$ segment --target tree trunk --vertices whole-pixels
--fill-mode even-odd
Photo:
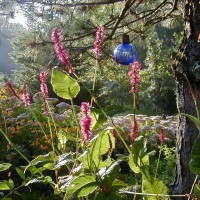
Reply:
[[[197,105],[199,105],[200,99],[200,43],[198,43],[198,36],[200,32],[200,5],[199,0],[185,0],[184,5],[184,22],[185,26],[183,40],[179,50],[174,57],[174,61],[172,65],[177,85],[177,105],[179,113],[187,113],[197,117],[197,114],[194,102],[195,97],[197,101]],[[176,168],[177,172],[177,176],[175,182],[173,186],[173,194],[186,194],[190,193],[191,188],[194,181],[195,176],[191,172],[189,167],[189,163],[191,158],[191,151],[195,140],[198,134],[198,130],[197,129],[192,121],[185,117],[180,115],[178,120],[177,137],[177,144],[176,148],[177,156],[177,164]],[[179,199],[187,199],[185,198],[176,198]]]

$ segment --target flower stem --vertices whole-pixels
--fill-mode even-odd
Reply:
[[[0,127],[0,131],[3,135],[9,144],[10,146],[11,144],[11,148],[12,146],[14,150],[20,155],[29,163],[31,162],[27,159],[29,158],[25,158],[27,157],[19,151],[14,145],[11,141],[3,131]]]
[[[155,175],[155,179],[157,176],[157,172],[159,167],[161,154],[162,150],[162,144],[161,144],[159,152],[159,155],[157,165]]]

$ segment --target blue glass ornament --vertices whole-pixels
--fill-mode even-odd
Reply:
[[[135,47],[131,44],[130,45],[129,36],[125,34],[122,37],[122,43],[117,46],[114,51],[114,57],[116,61],[117,62],[123,65],[128,65],[136,61],[137,59],[137,52]]]

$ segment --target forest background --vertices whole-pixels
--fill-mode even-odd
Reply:
[[[146,6],[146,10],[161,4],[159,1],[148,3],[143,2],[135,11],[129,10],[124,21],[117,30],[115,35],[112,40],[108,40],[109,32],[109,28],[115,21],[116,16],[120,14],[122,6],[125,2],[112,3],[101,5],[101,9],[95,3],[90,5],[85,4],[72,7],[62,7],[58,4],[49,4],[48,1],[42,4],[36,3],[25,3],[21,5],[23,12],[27,19],[27,25],[28,29],[10,25],[10,27],[15,36],[15,38],[12,43],[14,51],[11,55],[12,59],[21,67],[20,74],[18,69],[14,71],[13,76],[14,83],[21,87],[24,80],[28,81],[29,87],[31,94],[39,90],[39,81],[37,75],[41,70],[51,69],[58,64],[52,47],[53,45],[50,38],[51,32],[54,27],[59,27],[64,35],[65,47],[68,50],[72,64],[87,84],[91,84],[91,77],[94,72],[95,58],[93,51],[93,42],[95,38],[95,30],[100,25],[105,25],[106,29],[104,35],[103,55],[99,63],[102,75],[97,77],[97,84],[96,93],[99,99],[102,100],[103,106],[113,114],[125,112],[131,112],[132,99],[129,90],[129,81],[127,74],[129,67],[118,64],[114,60],[113,51],[118,44],[121,43],[123,33],[128,33],[132,44],[136,47],[138,55],[138,61],[142,63],[141,82],[139,92],[139,100],[137,104],[139,112],[147,115],[165,114],[170,115],[176,113],[175,86],[175,82],[172,74],[171,63],[171,58],[172,52],[176,50],[180,44],[183,31],[183,23],[181,10],[182,3],[177,4],[180,8],[175,12],[171,18],[164,20],[158,24],[145,18],[139,22],[133,23],[129,22],[136,21],[139,16],[138,12],[142,11],[140,6]],[[84,88],[75,101],[78,106],[82,100],[87,100],[88,95]],[[5,8],[10,9],[8,17],[15,17],[12,7],[15,5],[10,4],[10,8],[7,3]],[[51,97],[55,96],[52,91]],[[21,9],[19,4],[17,9]]]

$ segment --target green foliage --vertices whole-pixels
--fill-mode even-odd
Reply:
[[[190,164],[190,168],[192,172],[196,175],[200,175],[200,133],[195,141],[192,151],[192,154]],[[186,116],[192,120],[195,124],[198,129],[200,130],[200,120],[197,118],[188,114],[181,114],[185,116]]]
[[[40,163],[44,163],[44,161],[46,165],[47,161],[49,163],[53,163],[54,159],[54,153],[52,152],[47,153],[49,154],[44,155],[40,155],[31,161],[28,166],[27,166],[25,170],[27,170],[29,167],[37,165]]]
[[[148,194],[148,193],[151,194],[167,194],[168,190],[168,189],[162,181],[154,177],[151,177],[150,180],[145,177],[143,177],[142,182],[143,188],[142,192]],[[153,196],[149,196],[144,198],[147,200],[159,200],[160,198],[161,197]]]
[[[199,197],[200,199],[200,185],[198,185],[196,184],[194,188],[194,192],[198,199]]]
[[[75,97],[76,97],[80,90],[80,87],[76,80],[72,78],[65,72],[61,70],[57,67],[55,67],[52,72],[52,77],[51,81],[53,88],[55,92],[58,96],[63,98],[66,99],[71,99]]]
[[[95,168],[93,169],[98,169],[107,162],[103,162],[102,160],[102,156],[115,148],[115,140],[113,136],[110,131],[111,130],[103,130],[102,132],[97,135],[95,139],[91,141],[91,145],[89,149],[89,150],[84,153],[85,154],[81,159],[83,163],[83,168],[86,169]],[[109,159],[108,161],[108,165],[110,163]]]
[[[101,188],[107,188],[110,184],[111,186],[114,180],[115,180],[116,176],[119,172],[120,168],[119,165],[121,161],[122,160],[118,160],[118,161],[113,162],[110,166],[101,168],[97,173],[97,181],[101,186]]]
[[[190,163],[190,168],[193,173],[197,175],[200,175],[200,135],[199,135],[196,140],[193,147],[192,151],[192,155]]]
[[[0,171],[4,171],[10,168],[11,164],[9,163],[3,163],[1,164],[0,165]]]
[[[86,196],[91,193],[95,191],[98,186],[96,182],[95,183],[95,178],[91,175],[84,174],[79,176],[73,180],[72,181],[67,189],[65,197],[66,200],[69,199],[73,199],[72,197],[70,198],[71,195],[75,195],[79,197]]]
[[[10,190],[10,188],[7,182],[6,181],[4,182],[0,182],[0,190]]]
[[[146,67],[142,70],[141,75],[140,99],[140,105],[143,110],[145,109],[149,110],[150,106],[152,111],[159,114],[169,114],[176,113],[175,88],[175,82],[172,74],[171,63],[172,62],[171,57],[172,53],[172,49],[176,49],[179,44],[176,40],[180,40],[174,36],[174,31],[181,33],[182,29],[182,26],[180,22],[174,29],[170,29],[159,25],[155,26],[148,35],[146,42],[146,49],[147,49],[145,61],[144,62]]]

